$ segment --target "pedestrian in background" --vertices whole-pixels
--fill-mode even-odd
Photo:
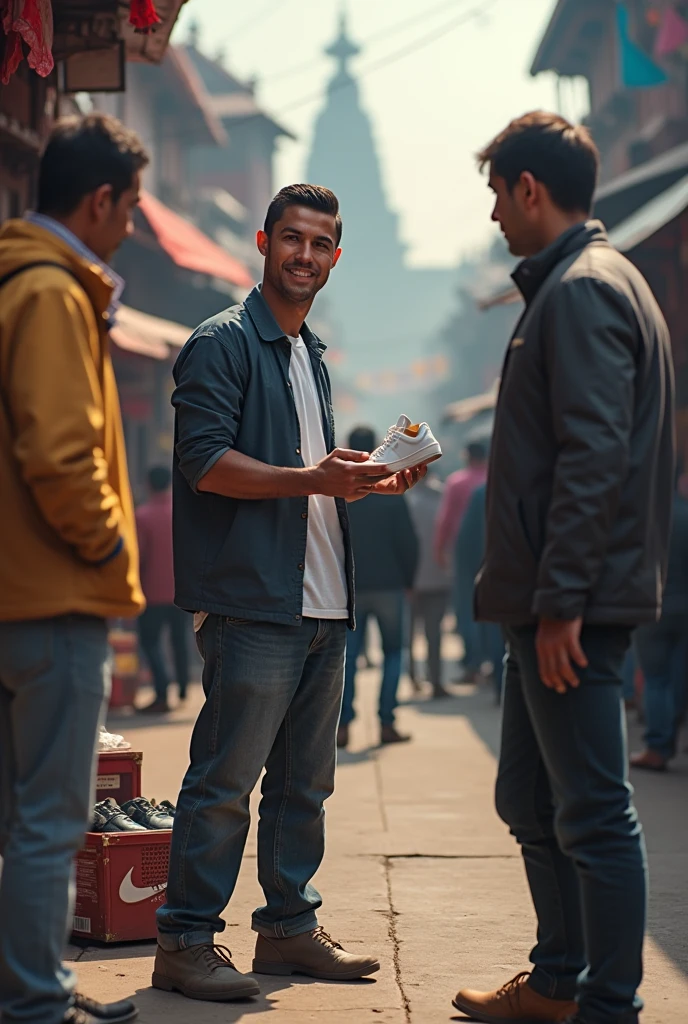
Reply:
[[[601,222],[589,219],[600,157],[586,127],[537,111],[512,122],[479,156],[495,195],[494,213],[513,254],[526,257],[513,274],[526,307],[511,339],[504,363],[492,441],[487,496],[486,554],[475,592],[477,618],[505,626],[508,647],[503,698],[503,725],[496,800],[498,812],[520,844],[538,921],[532,968],[493,992],[460,991],[453,1005],[477,1021],[570,1020],[569,1024],[636,1024],[642,1004],[639,998],[647,900],[646,851],[629,781],[621,671],[635,625],[657,621],[666,574],[674,473],[674,415],[672,359],[668,330],[651,291],[638,269],[612,247]]]
[[[361,652],[368,620],[374,617],[379,627],[384,658],[378,708],[381,744],[407,742],[411,737],[398,732],[395,725],[395,714],[408,615],[406,597],[412,590],[418,559],[418,543],[405,496],[390,497],[374,494],[364,500],[350,505],[349,512],[351,535],[356,571],[356,601],[357,621],[356,630],[347,635],[344,690],[337,744],[342,749],[348,744],[350,723],[354,720],[355,683],[358,656]],[[351,431],[348,442],[350,450],[371,452],[378,446],[374,432],[370,427],[362,426]]]
[[[473,618],[473,590],[474,576],[469,568],[455,563],[454,557],[456,541],[462,520],[473,492],[478,485],[486,483],[488,446],[480,441],[472,441],[467,445],[465,453],[466,467],[450,475],[447,479],[435,529],[434,549],[437,564],[453,571],[453,594],[457,631],[463,640],[464,650],[461,662],[462,678],[469,678],[480,670],[479,655],[475,642],[475,632]]]
[[[439,699],[450,695],[443,686],[441,652],[442,624],[449,604],[451,577],[449,570],[438,564],[434,556],[434,532],[443,495],[443,485],[430,468],[428,474],[406,497],[419,546],[419,555],[411,601],[411,622],[409,652],[411,680],[416,688],[420,687],[419,673],[413,654],[413,643],[417,624],[423,624],[427,645],[427,675],[432,687],[432,696]]]
[[[123,284],[107,263],[130,231],[147,157],[138,138],[115,119],[96,114],[58,122],[48,141],[39,170],[38,212],[5,224],[0,231],[0,488],[4,526],[0,543],[0,853],[5,860],[0,883],[0,1015],[6,1024],[90,1024],[133,1020],[137,1012],[130,1002],[103,1006],[74,993],[75,974],[60,961],[72,921],[73,897],[70,887],[74,856],[82,844],[94,802],[96,741],[110,689],[107,618],[136,616],[142,608],[133,502],[128,479],[118,395],[108,345],[108,331]]]
[[[455,565],[475,581],[484,559],[486,524],[486,497],[487,485],[483,483],[476,488],[471,497],[460,527],[455,547]],[[496,702],[500,704],[503,680],[503,665],[505,650],[503,631],[498,624],[489,622],[473,622],[473,634],[477,660],[480,666],[488,662],[492,667],[492,676],[495,693]]]
[[[660,622],[640,626],[635,635],[635,649],[644,678],[645,750],[631,757],[631,766],[640,769],[665,771],[670,760],[676,755],[678,734],[688,701],[688,502],[678,491],[674,497],[673,520],[667,578]]]
[[[155,694],[154,701],[138,709],[145,713],[164,713],[169,711],[168,692],[170,680],[162,643],[166,631],[169,638],[173,656],[175,675],[180,702],[186,701],[189,671],[187,632],[190,628],[191,617],[174,604],[171,470],[165,466],[157,466],[150,469],[148,474],[149,500],[136,509],[136,521],[140,553],[141,581],[147,605],[138,622],[140,646],[151,670]]]

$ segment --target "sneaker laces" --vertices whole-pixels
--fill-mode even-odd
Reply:
[[[312,933],[312,938],[329,948],[340,950],[343,950],[343,946],[331,937],[322,927],[317,927]]]
[[[232,960],[232,952],[225,946],[211,943],[207,943],[196,946],[190,948],[196,960],[203,959],[204,963],[212,970],[222,967],[228,966],[235,970],[237,970]]]
[[[530,976],[530,971],[523,971],[518,973],[515,977],[506,982],[498,991],[498,995],[502,995],[506,996],[510,1009],[520,1009],[520,992],[525,982]],[[516,1004],[512,1001],[516,999]]]
[[[395,425],[389,428],[385,437],[381,444],[379,445],[371,455],[370,457],[371,461],[381,454],[389,448],[392,442],[401,432]]]

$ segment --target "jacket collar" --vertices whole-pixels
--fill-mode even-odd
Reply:
[[[531,302],[539,289],[556,265],[565,258],[582,250],[592,244],[609,245],[607,233],[602,223],[597,220],[591,220],[571,227],[540,253],[521,262],[515,269],[511,276],[527,303]]]
[[[247,310],[262,341],[269,342],[275,342],[286,338],[285,333],[277,323],[266,301],[262,295],[262,289],[260,284],[254,287],[245,300],[244,305]],[[321,356],[327,348],[310,329],[304,320],[301,331],[301,336],[308,347],[315,350]]]

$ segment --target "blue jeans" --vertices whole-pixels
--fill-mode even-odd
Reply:
[[[368,618],[375,617],[380,630],[384,657],[383,674],[379,698],[379,717],[382,725],[393,725],[402,663],[402,651],[404,639],[404,595],[401,590],[386,591],[364,591],[357,594],[356,606],[357,628],[347,636],[344,692],[341,713],[341,725],[347,725],[354,720],[355,680],[357,668],[357,659],[362,650]]]
[[[62,1021],[73,994],[75,975],[61,962],[64,944],[71,928],[73,903],[72,864],[91,818],[95,784],[95,753],[97,734],[109,688],[109,653],[105,621],[77,614],[42,620],[0,623],[0,853],[5,859],[0,885],[0,1015],[6,1024],[55,1024]]]
[[[503,734],[496,794],[497,811],[521,846],[538,922],[537,942],[530,956],[534,967],[530,983],[537,992],[556,999],[578,999],[584,1024],[635,1024],[641,1003],[636,994],[642,975],[642,950],[646,911],[646,856],[642,834],[627,778],[627,756],[621,676],[623,661],[630,642],[630,630],[623,627],[584,627],[581,643],[589,661],[588,669],[579,670],[581,685],[562,696],[544,686],[538,675],[534,627],[507,628],[508,651],[503,702]]]
[[[473,575],[458,571],[454,583],[454,608],[456,617],[457,631],[462,639],[464,647],[464,654],[461,664],[467,672],[477,672],[480,667],[480,640],[479,627],[474,618],[474,597],[475,583]]]
[[[171,951],[210,941],[226,927],[221,916],[234,892],[249,827],[249,799],[264,767],[258,829],[258,877],[267,903],[253,914],[252,928],[263,935],[280,938],[297,935],[317,927],[316,913],[322,898],[310,883],[324,855],[324,802],[333,792],[336,757],[336,734],[342,689],[346,622],[306,619],[300,627],[234,619],[211,614],[196,637],[204,660],[203,683],[206,699],[193,731],[189,765],[180,793],[174,823],[166,904],[158,912],[159,944]]]
[[[645,741],[648,748],[668,760],[675,756],[677,738],[681,719],[685,711],[688,692],[688,616],[665,615],[659,623],[638,628],[635,638],[635,647],[645,679],[644,698],[646,725]]]

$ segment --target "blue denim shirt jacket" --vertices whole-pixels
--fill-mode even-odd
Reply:
[[[271,466],[303,467],[299,424],[289,376],[291,345],[256,286],[243,303],[223,311],[199,326],[181,351],[174,367],[175,448],[173,469],[175,601],[180,608],[244,619],[294,625],[302,624],[303,586],[308,523],[308,496],[253,500],[235,499],[197,490],[199,481],[226,451],[235,450]],[[301,334],[309,353],[320,400],[325,441],[328,452],[335,447],[334,424],[329,377],[323,361],[324,346],[304,323]],[[344,539],[350,627],[354,625],[353,596],[353,564],[346,501],[336,498],[336,504]]]

